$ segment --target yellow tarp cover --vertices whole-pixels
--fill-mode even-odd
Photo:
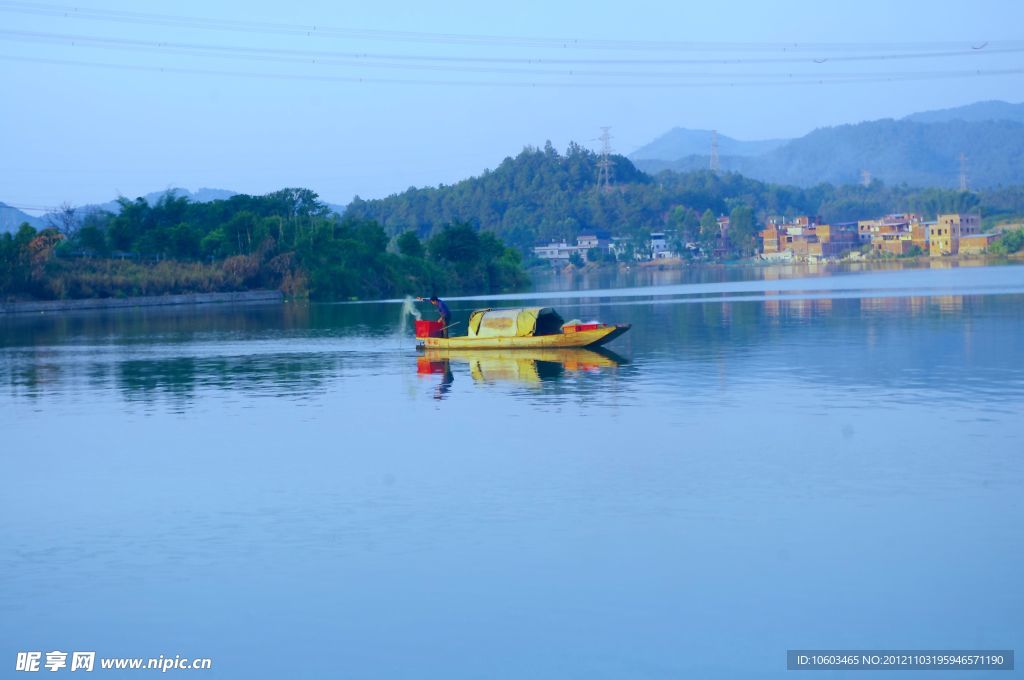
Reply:
[[[549,308],[532,307],[534,308],[491,309],[477,310],[472,313],[469,320],[468,333],[469,337],[524,337],[533,336],[536,331],[538,317],[544,314],[556,314]]]

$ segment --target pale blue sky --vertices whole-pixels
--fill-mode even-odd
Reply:
[[[1024,68],[1024,51],[923,59],[839,63],[837,56],[891,54],[898,43],[972,43],[1023,40],[1024,5],[1018,0],[983,2],[660,2],[572,3],[392,2],[236,2],[85,0],[78,9],[167,15],[169,21],[129,15],[95,21],[48,11],[60,4],[0,1],[0,149],[0,201],[29,206],[102,202],[121,193],[131,197],[170,186],[223,188],[258,194],[287,186],[311,187],[327,201],[346,204],[352,196],[377,197],[416,186],[450,183],[492,167],[527,144],[540,145],[549,139],[561,150],[572,140],[595,147],[600,125],[611,125],[615,151],[627,153],[674,126],[709,128],[743,139],[800,135],[819,127],[994,99],[1020,101],[1024,76],[1017,74],[968,78],[766,86],[726,85],[756,80],[756,74],[939,72]],[[414,69],[331,65],[309,61],[286,63],[266,49],[401,55],[417,57]],[[823,43],[823,47],[800,51],[657,51],[648,41]],[[424,34],[508,36],[644,42],[601,48],[554,48],[528,41],[465,41]],[[623,65],[625,59],[787,58],[830,57],[827,63]],[[506,73],[502,69],[529,71],[538,66],[478,61],[424,61],[424,56],[463,59],[603,59],[621,63],[542,66],[562,74]],[[391,33],[369,39],[347,34],[281,34],[282,24],[311,24],[319,27],[411,32],[406,40]],[[111,41],[143,41],[231,48],[224,56],[146,48]],[[191,19],[266,22],[272,30],[215,30]],[[878,48],[829,49],[835,43],[878,43]],[[627,69],[636,76],[580,75],[578,71],[610,72]],[[550,83],[597,83],[592,87],[554,87]],[[677,72],[724,74],[712,77],[670,75]],[[367,83],[311,78],[367,78]],[[539,87],[512,86],[508,83],[545,82]],[[476,85],[438,84],[468,80]]]

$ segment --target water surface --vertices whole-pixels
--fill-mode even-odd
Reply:
[[[481,305],[549,304],[568,318],[633,323],[608,355],[424,357],[399,330],[398,303],[145,309],[0,319],[0,421],[5,488],[0,498],[0,654],[10,664],[17,650],[95,650],[101,656],[203,656],[215,661],[210,677],[495,678],[782,678],[788,648],[1024,648],[1024,524],[1021,425],[1024,409],[1024,267],[980,267],[813,276],[734,273],[684,279],[614,281],[618,288],[560,291],[580,283],[555,278],[533,295],[451,301],[458,321]]]

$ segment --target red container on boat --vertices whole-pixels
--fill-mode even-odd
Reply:
[[[425,320],[417,320],[415,323],[415,335],[417,338],[436,337],[442,337],[444,325],[442,320],[433,321]]]
[[[563,332],[568,333],[595,330],[599,328],[601,324],[595,323],[590,324],[579,324],[564,326],[563,328]]]

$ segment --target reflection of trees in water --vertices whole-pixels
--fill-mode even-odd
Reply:
[[[39,398],[73,390],[77,384],[85,385],[91,391],[107,390],[113,385],[129,401],[150,402],[165,399],[183,405],[194,400],[201,390],[236,391],[253,395],[280,396],[303,396],[322,393],[328,383],[338,375],[343,361],[336,355],[315,353],[299,354],[289,353],[205,358],[183,357],[118,361],[84,361],[77,357],[47,360],[44,356],[18,356],[16,360],[0,362],[0,384],[8,384],[11,397]]]
[[[63,382],[66,378],[61,364],[54,360],[51,352],[35,352],[29,355],[21,354],[14,360],[0,361],[0,382],[9,385],[11,396],[22,396],[32,398],[37,398],[51,391],[59,391]]]
[[[253,395],[278,396],[304,396],[324,392],[326,384],[340,371],[342,360],[335,355],[325,354],[269,354],[265,355],[206,358],[177,358],[161,360],[134,360],[117,363],[117,386],[130,401],[152,401],[165,396],[176,402],[190,402],[200,390],[239,391]]]
[[[168,360],[150,361],[126,361],[117,365],[117,384],[129,400],[150,401],[154,400],[159,396],[168,396],[174,402],[189,401],[193,398],[196,379],[196,360],[192,358],[177,358]]]
[[[302,303],[278,304],[169,306],[74,312],[41,315],[29,314],[0,318],[0,330],[4,337],[3,344],[8,347],[66,344],[70,342],[89,344],[99,341],[105,344],[131,343],[137,339],[149,343],[157,336],[163,341],[188,341],[200,334],[251,334],[273,330],[306,329],[309,325],[309,305]]]

